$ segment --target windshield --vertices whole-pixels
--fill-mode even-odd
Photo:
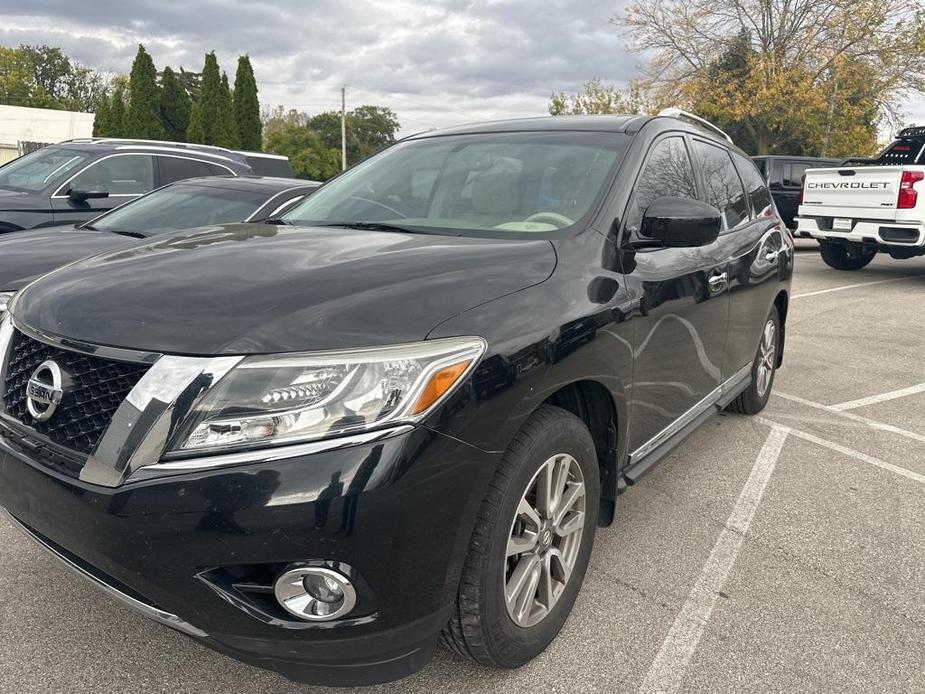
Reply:
[[[28,192],[38,192],[61,181],[67,173],[87,159],[89,154],[71,149],[56,147],[45,147],[18,158],[0,168],[0,187]]]
[[[183,183],[164,187],[99,217],[89,223],[92,228],[106,231],[127,232],[148,236],[187,228],[244,221],[257,210],[272,195],[274,191],[258,191]]]
[[[416,230],[482,234],[547,232],[570,227],[588,216],[604,192],[606,182],[625,150],[630,137],[622,134],[581,132],[533,132],[434,137],[401,143],[359,165],[323,187],[283,217],[288,222],[304,224],[385,224]]]

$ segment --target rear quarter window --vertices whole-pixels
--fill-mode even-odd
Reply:
[[[773,204],[771,195],[763,178],[752,161],[736,152],[731,152],[732,157],[744,185],[755,215],[760,216],[764,215]]]

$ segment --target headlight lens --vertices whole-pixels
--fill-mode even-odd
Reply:
[[[4,314],[8,309],[9,304],[11,303],[14,296],[16,292],[0,292],[0,315]]]
[[[406,345],[351,351],[251,357],[243,360],[202,397],[170,446],[170,450],[182,452],[273,445],[312,440],[361,431],[393,423],[415,421],[425,416],[463,380],[484,353],[487,344],[480,338],[450,338]]]

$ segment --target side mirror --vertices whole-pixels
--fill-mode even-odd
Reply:
[[[89,199],[100,199],[109,197],[109,191],[97,191],[74,189],[73,188],[68,191],[68,198],[73,202],[82,203]]]
[[[720,211],[710,205],[692,199],[673,197],[662,197],[657,199],[646,209],[639,233],[642,237],[659,241],[667,247],[696,247],[709,245],[717,239],[722,227],[722,217]]]

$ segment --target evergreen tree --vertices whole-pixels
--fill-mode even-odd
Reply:
[[[190,98],[182,87],[174,71],[169,67],[165,67],[161,79],[160,110],[162,124],[166,137],[173,141],[182,142],[186,140],[187,132],[190,122],[190,113],[191,107]]]
[[[156,70],[153,61],[142,45],[139,46],[129,78],[129,102],[126,125],[127,131],[127,136],[142,139],[160,139],[164,134],[161,125],[161,119],[158,103],[159,99]]]
[[[233,95],[232,95],[227,74],[223,72],[221,84],[221,109],[222,123],[217,145],[234,149],[238,146],[238,140],[233,105]]]
[[[119,85],[114,90],[110,107],[110,131],[107,136],[114,137],[127,137],[127,126],[126,122],[127,116],[127,111],[125,103],[125,95],[123,86]]]
[[[103,94],[100,98],[95,112],[92,133],[93,137],[107,137],[111,135],[112,127],[110,104],[110,100],[107,94]]]
[[[203,125],[200,107],[198,103],[193,103],[190,110],[189,124],[186,133],[186,141],[192,143],[204,143],[204,138]]]
[[[214,51],[206,54],[201,83],[201,93],[198,108],[201,125],[201,143],[209,145],[221,145],[222,131],[224,126],[222,81],[221,74]]]
[[[260,118],[260,109],[257,86],[251,64],[248,55],[239,57],[235,79],[233,99],[234,115],[238,144],[240,148],[250,151],[260,151],[262,144],[262,126]]]

